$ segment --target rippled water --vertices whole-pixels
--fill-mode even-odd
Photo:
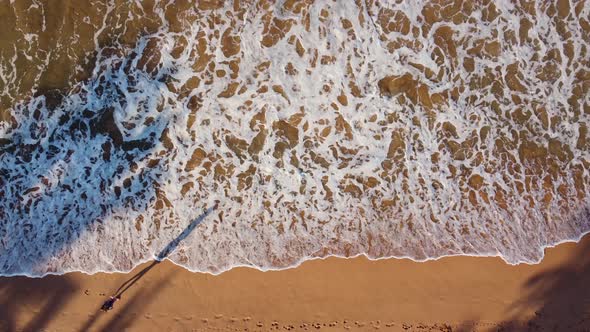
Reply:
[[[543,247],[579,237],[590,230],[588,215],[590,143],[587,139],[590,116],[590,1],[581,1],[240,1],[109,1],[6,1],[0,4],[0,19],[14,29],[0,31],[0,274],[39,275],[77,270],[87,272],[128,270],[174,244],[169,259],[192,270],[216,273],[242,264],[264,269],[288,267],[311,257],[367,255],[372,258],[396,256],[421,260],[449,255],[500,255],[509,263],[539,261]],[[199,217],[198,227],[188,226]]]

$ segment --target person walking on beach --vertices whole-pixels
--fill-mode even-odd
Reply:
[[[111,296],[110,297],[107,301],[104,302],[101,308],[102,311],[106,312],[112,310],[115,302],[119,300],[120,300],[121,296],[119,295],[115,297]]]

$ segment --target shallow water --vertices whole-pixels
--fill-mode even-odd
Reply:
[[[15,1],[0,3],[0,18],[14,28],[0,33],[0,275],[128,270],[175,242],[169,259],[192,270],[217,273],[242,264],[264,269],[285,268],[311,257],[367,255],[372,258],[396,256],[421,260],[450,255],[501,255],[508,263],[538,262],[546,246],[579,237],[590,230],[588,215],[590,144],[587,140],[590,117],[590,2],[501,1],[198,1],[143,2]],[[199,217],[200,224],[193,229],[188,224]],[[185,235],[180,243],[172,241],[181,233]]]

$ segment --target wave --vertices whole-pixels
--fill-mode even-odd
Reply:
[[[37,276],[70,272],[128,271],[174,244],[164,257],[193,271],[219,273],[237,265],[266,269],[288,268],[305,260],[330,256],[405,257],[420,261],[453,255],[500,256],[510,264],[539,262],[545,248],[590,232],[587,203],[589,146],[586,141],[589,108],[587,15],[590,9],[583,6],[562,8],[542,1],[522,7],[502,2],[481,7],[468,5],[440,7],[425,1],[410,4],[345,2],[296,3],[283,2],[185,8],[160,4],[148,9],[139,4],[98,6],[95,33],[78,36],[80,45],[94,44],[88,76],[60,93],[22,93],[18,67],[6,65],[14,58],[2,54],[0,76],[11,101],[10,116],[0,124],[0,274]],[[141,32],[132,44],[124,41],[131,28]],[[43,35],[27,32],[31,44],[39,43]],[[135,27],[143,20],[152,22],[144,30]],[[191,228],[204,211],[212,211]]]

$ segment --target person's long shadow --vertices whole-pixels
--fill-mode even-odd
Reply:
[[[138,317],[138,311],[153,301],[161,289],[165,287],[170,276],[159,281],[147,289],[142,288],[128,300],[126,304],[119,310],[113,316],[100,330],[107,332],[114,331],[123,331],[127,328],[129,328]],[[81,331],[86,331],[87,330],[81,329]]]
[[[197,218],[190,222],[181,234],[180,234],[155,256],[153,262],[120,285],[118,289],[114,292],[113,297],[117,297],[121,298],[124,293],[128,290],[157,265],[160,263],[176,250],[180,243],[189,236],[200,223],[210,214],[217,209],[217,204],[207,210]],[[103,330],[108,331],[115,327],[126,327],[134,320],[131,316],[121,314],[139,306],[140,298],[141,294],[135,294],[119,312],[108,324]],[[146,297],[141,298],[141,302],[144,305],[156,295],[158,289],[162,288],[164,282],[160,281],[157,287],[152,287]],[[82,326],[81,331],[85,331],[92,327],[98,318],[100,313],[97,308],[97,312]],[[118,321],[119,317],[124,317],[124,321]]]
[[[218,207],[216,205],[206,210],[201,216],[200,216],[194,220],[188,225],[184,231],[173,240],[161,251],[157,254],[154,261],[150,265],[139,272],[131,278],[124,282],[115,293],[115,297],[121,296],[127,290],[148,272],[154,267],[168,257],[171,253],[175,251],[181,241],[188,237],[197,226],[212,212]]]

